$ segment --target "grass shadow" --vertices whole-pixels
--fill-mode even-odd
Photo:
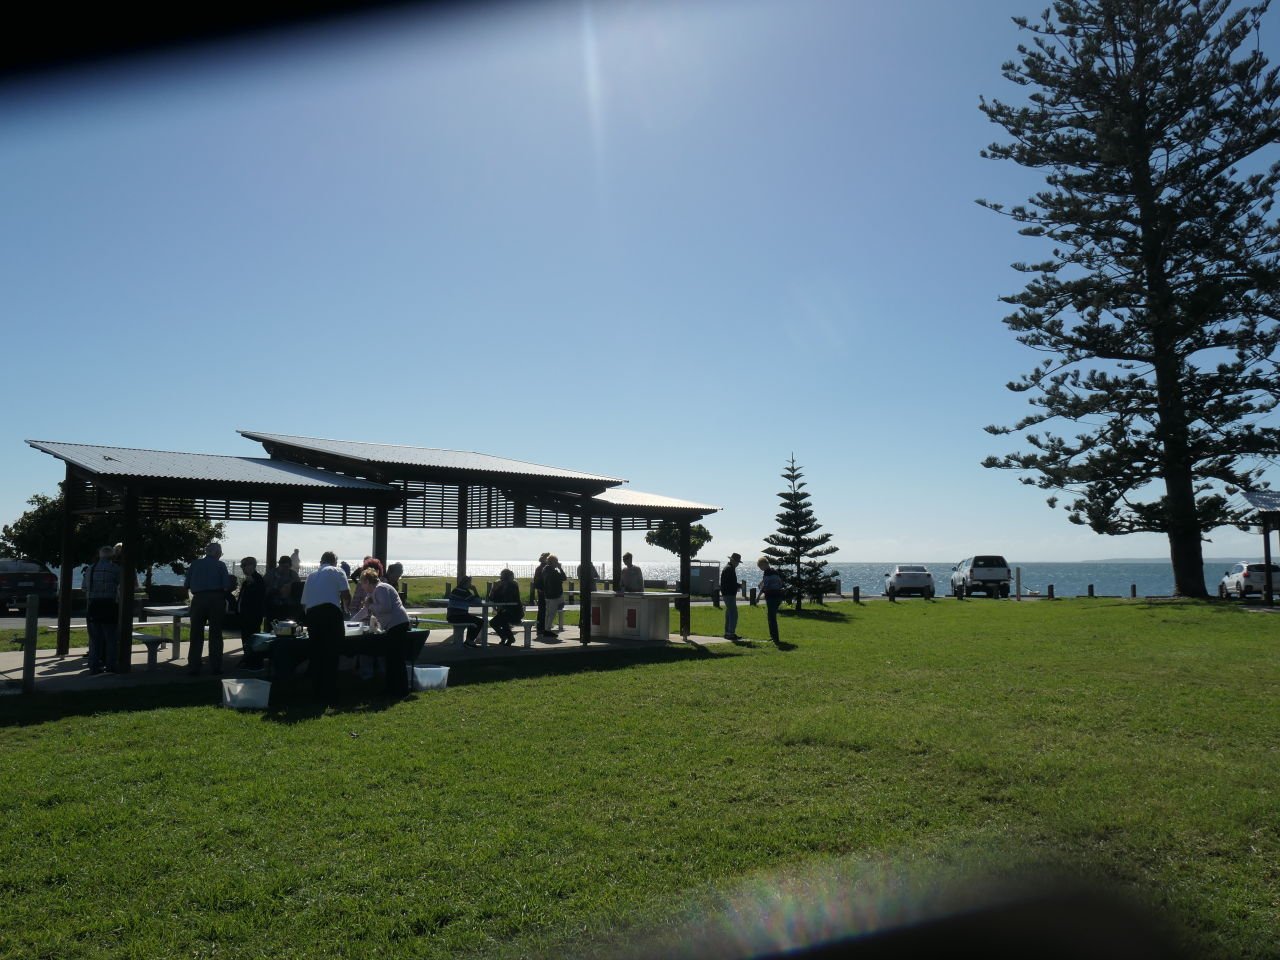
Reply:
[[[790,652],[799,649],[798,645],[780,639],[775,645],[777,649],[783,652]]]
[[[480,661],[450,665],[449,686],[463,686],[568,675],[579,673],[596,673],[627,669],[657,664],[665,664],[741,655],[723,648],[714,651],[707,647],[692,642],[686,646],[666,646],[623,651],[613,656],[603,657],[590,650],[573,650],[554,656],[543,656],[495,661]]]
[[[851,619],[848,613],[836,610],[804,608],[800,611],[792,610],[779,610],[779,616],[805,620],[812,620],[831,623],[846,623]]]

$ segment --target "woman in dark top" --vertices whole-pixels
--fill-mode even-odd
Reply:
[[[493,586],[490,596],[491,603],[495,604],[495,614],[490,620],[490,625],[501,638],[501,645],[506,646],[514,645],[516,639],[512,626],[521,622],[524,610],[519,587],[510,569],[503,569],[500,574],[500,580]]]
[[[480,616],[470,613],[469,606],[479,599],[472,586],[471,577],[461,576],[457,585],[448,596],[446,620],[455,624],[464,623],[469,625],[464,643],[469,646],[477,646],[476,641],[484,622]]]
[[[260,669],[263,665],[262,655],[251,650],[252,637],[261,627],[266,611],[266,584],[264,578],[257,572],[255,557],[242,558],[241,567],[244,577],[238,593],[237,604],[242,643],[242,656],[241,667],[247,669]]]

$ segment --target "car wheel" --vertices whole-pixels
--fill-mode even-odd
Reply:
[[[896,600],[897,592],[895,588],[891,585],[886,589],[886,594],[889,600],[892,601]]]
[[[1218,596],[1220,600],[1224,600],[1228,599],[1228,593],[1226,587],[1220,583],[1218,587]]]
[[[934,589],[931,587],[925,589],[922,593],[923,598],[931,600],[934,598]]]
[[[1243,586],[1237,586],[1237,599],[1242,602],[1246,600],[1247,596],[1247,592]]]
[[[999,594],[1001,598],[1008,598],[1010,594],[1010,586],[1006,583],[1002,583],[999,590]]]

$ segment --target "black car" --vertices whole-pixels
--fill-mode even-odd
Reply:
[[[40,608],[42,613],[52,612],[56,607],[58,591],[58,578],[45,564],[29,559],[0,558],[0,606],[5,612],[12,607],[24,607],[28,596],[35,593],[40,599]]]

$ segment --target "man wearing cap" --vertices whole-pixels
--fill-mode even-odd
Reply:
[[[724,639],[735,640],[740,639],[736,633],[736,628],[738,617],[736,601],[740,587],[736,574],[736,567],[741,563],[742,557],[736,552],[731,554],[727,564],[721,573],[720,582],[720,591],[725,611]]]
[[[214,541],[205,547],[205,556],[193,562],[188,568],[184,583],[190,594],[189,613],[191,624],[191,637],[188,660],[188,671],[192,676],[201,674],[205,628],[207,623],[209,632],[209,671],[215,675],[222,673],[223,636],[222,627],[227,604],[226,593],[235,583],[221,558],[222,546]]]

